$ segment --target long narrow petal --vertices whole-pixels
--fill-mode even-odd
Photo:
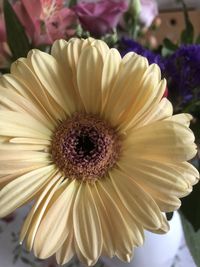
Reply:
[[[32,50],[32,52],[30,55],[32,65],[35,72],[41,83],[45,88],[51,96],[65,111],[69,116],[75,111],[76,111],[75,103],[73,102],[73,98],[71,97],[69,88],[67,88],[68,84],[68,80],[66,78],[64,71],[54,57],[51,56],[38,50]]]
[[[33,69],[30,57],[31,54],[29,54],[28,58],[21,58],[15,62],[11,66],[11,75],[7,77],[7,81],[6,88],[10,88],[9,83],[20,92],[24,96],[37,106],[53,124],[56,124],[57,120],[65,118],[65,113],[61,106],[59,106],[46,89],[41,83]]]
[[[51,130],[55,129],[53,123],[49,122],[47,118],[41,111],[33,102],[10,89],[4,88],[2,89],[0,89],[0,104],[5,106],[10,110],[23,113],[27,113],[28,114],[39,121]]]
[[[44,159],[37,159],[34,163],[34,159],[33,161],[20,161],[18,160],[6,161],[5,160],[3,164],[0,164],[0,175],[4,176],[12,174],[16,174],[19,172],[28,172],[28,171],[33,169],[37,169],[41,167],[49,165],[50,163],[49,159],[42,158]]]
[[[167,98],[163,98],[159,103],[160,104],[155,103],[153,106],[152,104],[152,108],[150,108],[140,116],[139,115],[138,120],[135,120],[133,119],[131,127],[128,129],[131,130],[132,128],[134,123],[134,129],[139,128],[148,124],[155,122],[155,121],[164,120],[170,117],[172,117],[173,112],[173,108],[171,103]],[[123,127],[122,128],[124,131]]]
[[[45,162],[41,163],[29,163],[25,165],[22,165],[18,166],[19,162],[13,164],[13,162],[9,163],[11,164],[7,164],[6,168],[4,163],[3,166],[3,168],[0,168],[0,189],[1,189],[7,184],[13,180],[29,172],[40,168],[48,165],[49,164]]]
[[[103,63],[101,57],[96,47],[89,47],[89,48],[85,48],[81,54],[78,62],[77,71],[77,78],[78,86],[81,98],[83,102],[85,109],[87,113],[97,114],[101,110],[102,102],[101,80]]]
[[[114,241],[115,249],[115,253],[123,254],[128,255],[132,254],[132,251],[135,246],[142,245],[143,241],[143,231],[140,224],[139,226],[136,221],[132,220],[130,216],[121,202],[113,186],[107,177],[105,180],[98,183],[98,190],[107,212],[109,214],[112,226],[113,232],[112,237]]]
[[[143,81],[144,73],[148,66],[148,63],[146,59],[139,56],[135,54],[131,54],[131,57],[127,58],[123,58],[121,62],[119,71],[117,77],[116,75],[115,83],[112,88],[107,101],[104,112],[108,116],[111,122],[115,127],[119,122],[119,120],[123,112],[127,112],[130,107],[130,105],[134,105],[135,100],[137,95],[142,93],[139,93],[140,86]]]
[[[54,56],[65,71],[66,75],[66,77],[68,80],[68,85],[73,94],[74,100],[76,104],[77,110],[81,112],[85,111],[78,87],[77,80],[77,67],[78,63],[81,53],[83,50],[83,48],[87,47],[91,44],[85,40],[79,39],[70,39],[69,43],[63,40],[59,40],[54,43],[52,47],[52,55]]]
[[[92,261],[99,258],[102,248],[102,233],[100,221],[97,209],[93,197],[91,193],[92,188],[86,183],[82,183],[77,194],[73,210],[73,221],[74,233],[75,237],[78,247],[83,255],[87,258]]]
[[[163,96],[164,92],[166,89],[166,79],[160,80],[160,70],[158,66],[154,64],[155,65],[150,65],[146,72],[145,73],[143,79],[144,80],[139,92],[133,102],[128,112],[124,113],[122,122],[119,127],[120,130],[124,130],[134,129],[138,122],[142,122],[145,118],[147,114],[151,114],[152,110],[152,108],[156,109],[158,106]]]
[[[74,255],[75,254],[74,241],[74,235],[72,230],[71,230],[65,241],[60,249],[57,251],[56,256],[57,263],[60,265],[62,265],[70,261]]]
[[[71,230],[72,224],[71,216],[72,214],[74,199],[78,187],[78,183],[74,180],[69,184],[67,184],[66,188],[63,192],[49,209],[46,215],[39,226],[37,233],[35,237],[35,241],[33,246],[34,254],[38,257],[42,259],[48,258],[52,255],[62,246]]]
[[[121,169],[132,179],[146,191],[155,200],[162,211],[167,211],[171,210],[176,209],[180,206],[180,202],[177,198],[185,196],[190,193],[192,189],[192,185],[198,181],[199,177],[198,171],[190,164],[185,162],[181,163],[172,163],[160,162],[149,160],[142,159],[134,160],[133,162],[127,161],[124,157],[118,164]],[[169,204],[167,208],[167,200]]]
[[[12,111],[2,111],[1,109],[0,114],[1,119],[0,124],[0,133],[1,135],[10,136],[17,137],[15,136],[24,137],[28,137],[45,139],[49,140],[52,134],[52,132],[41,123],[32,117],[25,113],[24,114]]]
[[[50,165],[36,170],[34,170],[26,174],[25,174],[6,185],[0,192],[0,217],[4,217],[15,210],[17,208],[22,205],[29,199],[35,195],[48,181],[55,170],[55,166],[54,165]]]
[[[18,161],[22,161],[20,160],[26,161],[35,162],[47,159],[50,161],[50,155],[47,153],[35,151],[17,151],[17,149],[13,151],[12,152],[11,154],[9,150],[0,150],[0,162],[7,161],[13,161],[11,160]]]
[[[44,145],[48,146],[52,143],[48,140],[47,140],[36,138],[25,138],[15,137],[17,138],[13,138],[9,139],[9,142],[15,144],[24,144],[39,145]]]
[[[103,103],[102,104],[102,112],[103,114],[103,110],[107,102],[108,98],[112,91],[112,89],[116,80],[120,67],[121,59],[121,57],[119,53],[116,49],[110,49],[107,54],[105,58],[105,61],[103,66],[102,75],[101,85],[102,91],[102,99]],[[106,116],[106,112],[104,112],[104,117]]]
[[[197,152],[196,144],[195,146],[194,141],[194,136],[192,132],[188,127],[181,123],[171,119],[171,120],[158,121],[140,128],[133,130],[126,138],[123,143],[123,155],[129,155],[129,161],[134,162],[134,159],[147,159],[156,160],[160,162],[181,162],[189,160],[195,156]],[[180,114],[181,118],[186,119],[188,115]]]
[[[161,228],[162,224],[162,215],[158,207],[153,199],[139,186],[132,180],[121,171],[115,168],[110,174],[111,180],[116,191],[121,200],[130,213],[134,218],[139,223],[146,229],[157,229]]]
[[[44,216],[47,212],[49,206],[48,206],[52,198],[52,197],[58,188],[63,179],[59,173],[55,175],[43,190],[41,194],[29,213],[23,225],[20,235],[20,240],[21,244],[22,242],[26,236],[26,249],[30,250],[32,249],[35,238],[36,233],[39,226]]]
[[[95,183],[91,192],[95,201],[95,205],[96,205],[98,211],[99,217],[101,223],[102,235],[103,241],[102,254],[106,256],[113,257],[115,254],[115,245],[113,241],[113,235],[115,235],[112,225],[112,220],[110,219],[110,215],[107,211],[106,207],[100,195],[97,187]]]

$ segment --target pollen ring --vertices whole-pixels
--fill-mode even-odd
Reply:
[[[119,156],[120,146],[120,137],[112,127],[106,122],[92,115],[80,114],[76,114],[60,124],[54,133],[52,140],[52,157],[54,162],[67,178],[75,179],[85,181],[95,181],[105,176],[108,171],[116,162]]]

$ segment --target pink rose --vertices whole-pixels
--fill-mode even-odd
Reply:
[[[141,5],[142,9],[141,10],[140,17],[139,17],[141,22],[145,27],[149,27],[152,23],[154,19],[158,14],[158,5],[156,1],[157,0],[141,0]]]
[[[97,2],[81,2],[78,4],[73,8],[76,13],[83,28],[83,29],[88,31],[92,34],[96,36],[99,36],[105,34],[109,32],[114,28],[116,27],[122,15],[128,8],[128,2],[125,0],[118,1],[112,0],[101,0]]]

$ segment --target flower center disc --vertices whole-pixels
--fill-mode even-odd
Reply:
[[[119,155],[120,143],[119,137],[113,128],[105,122],[92,115],[81,114],[77,114],[61,123],[53,135],[52,144],[52,156],[55,163],[64,173],[67,178],[82,180],[96,181],[97,179],[102,178],[115,163]]]

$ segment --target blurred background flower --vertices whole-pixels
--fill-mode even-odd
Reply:
[[[75,6],[73,8],[84,30],[89,31],[92,35],[96,36],[100,36],[108,33],[112,31],[116,27],[124,12],[127,10],[128,6],[128,2],[123,0],[117,0],[119,1],[113,0],[102,0],[98,1],[88,2],[82,1]]]
[[[0,69],[1,73],[7,73],[13,61],[20,57],[26,57],[29,50],[33,48],[38,48],[49,53],[53,41],[60,38],[67,40],[72,37],[78,37],[83,38],[91,36],[100,38],[107,42],[108,46],[117,48],[123,56],[132,51],[147,58],[149,64],[156,63],[161,69],[162,77],[167,78],[167,87],[164,96],[166,97],[168,91],[168,98],[172,101],[175,114],[176,113],[184,112],[193,114],[193,119],[191,123],[191,127],[195,134],[197,146],[200,147],[200,31],[199,16],[200,12],[197,10],[189,10],[184,2],[180,0],[176,7],[179,11],[159,12],[158,7],[159,2],[159,8],[164,5],[164,1],[160,0],[88,0],[84,1],[80,0],[0,0]],[[181,211],[184,216],[183,223],[186,239],[194,259],[199,267],[200,265],[200,253],[199,249],[200,245],[200,185],[198,184],[190,196],[184,199]],[[199,157],[200,153],[191,161],[196,167],[200,169]],[[173,1],[167,1],[167,8],[177,4]],[[46,262],[47,266],[54,266],[54,261]],[[196,3],[193,7],[200,7],[197,1],[190,1],[190,3]],[[38,267],[38,263],[29,262],[29,265]],[[5,219],[8,220],[14,220],[15,223],[15,217]],[[18,245],[17,252],[22,253]],[[25,255],[23,251],[22,259]],[[25,261],[29,260],[26,256]],[[189,0],[185,0],[188,4]]]
[[[151,50],[147,48],[146,48],[136,41],[127,37],[122,37],[119,41],[119,51],[120,51],[122,56],[129,52],[134,52],[138,54],[147,58],[149,63],[150,64],[154,63],[158,64],[161,70],[162,74],[164,73],[165,65],[164,58],[158,53],[154,52]]]
[[[61,38],[68,39],[75,34],[75,28],[77,21],[74,11],[66,7],[64,0],[35,0],[31,1],[23,0],[18,0],[13,6],[22,24],[25,28],[27,34],[35,46],[47,44],[52,44],[54,40]]]
[[[165,75],[168,81],[169,95],[170,98],[173,102],[177,110],[180,110],[187,104],[191,101],[197,101],[200,97],[200,45],[182,45],[170,56],[165,60]]]
[[[139,15],[140,22],[146,27],[150,27],[153,21],[158,14],[158,5],[156,0],[141,0],[141,11]]]

